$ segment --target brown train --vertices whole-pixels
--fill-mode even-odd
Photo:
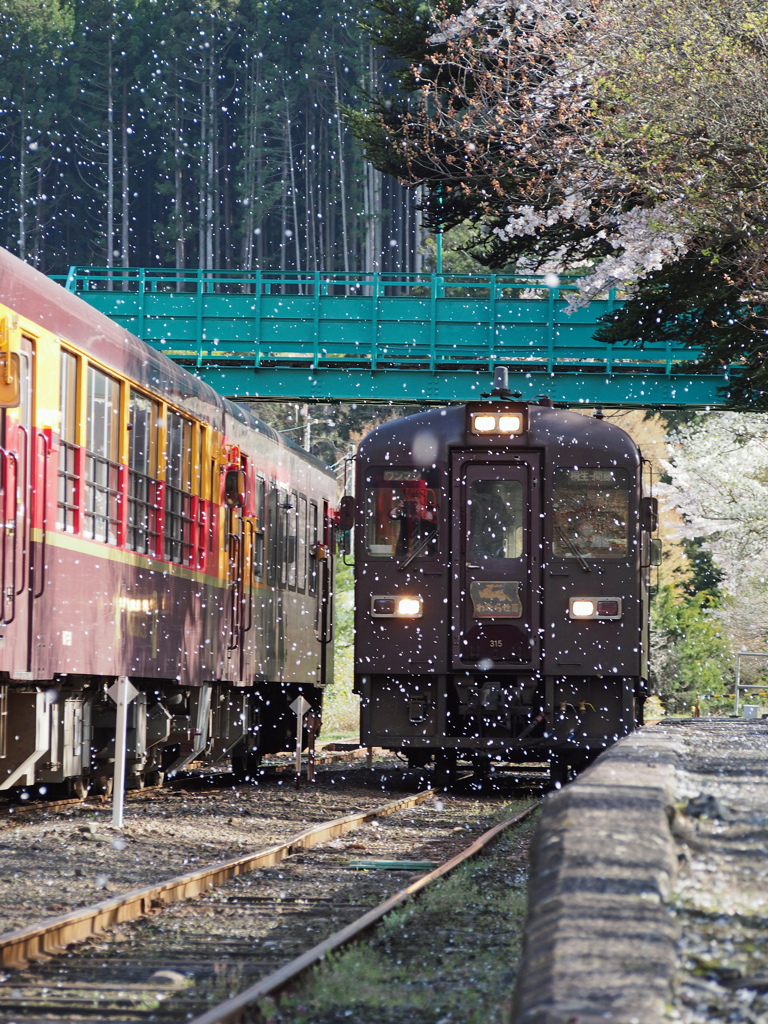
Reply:
[[[637,446],[626,432],[605,420],[555,408],[547,398],[531,405],[512,400],[503,371],[489,401],[430,411],[398,419],[376,429],[359,445],[355,507],[356,623],[355,686],[362,699],[362,742],[402,751],[416,767],[435,759],[439,774],[450,777],[460,757],[487,769],[493,761],[551,761],[552,777],[560,782],[641,722],[647,684],[648,616],[651,564],[658,562],[655,498],[643,496],[643,463]],[[343,518],[351,520],[349,499],[343,499]]]
[[[80,793],[96,778],[109,788],[114,754],[115,705],[105,692],[118,676],[128,676],[140,694],[129,706],[127,765],[129,787],[198,761],[217,761],[229,756],[238,776],[251,774],[263,753],[290,747],[296,720],[288,705],[301,693],[318,712],[324,685],[331,672],[332,588],[332,535],[337,481],[317,460],[30,267],[0,249],[0,573],[0,789],[61,784]]]

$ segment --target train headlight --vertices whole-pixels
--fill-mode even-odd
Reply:
[[[622,600],[618,598],[570,598],[569,603],[569,618],[580,620],[594,620],[598,619],[617,620],[622,617]]]
[[[508,412],[495,413],[482,411],[484,412],[472,412],[471,417],[471,429],[473,433],[483,435],[494,434],[515,435],[523,433],[523,417],[520,413]]]
[[[472,421],[472,428],[474,432],[479,434],[494,433],[497,428],[497,419],[495,415],[485,414],[474,414]]]
[[[518,434],[522,432],[522,417],[518,414],[508,414],[499,415],[498,428],[500,433],[509,434]]]
[[[420,598],[410,598],[404,597],[397,600],[396,614],[399,616],[412,618],[421,616],[422,612],[422,602]]]
[[[421,597],[405,596],[383,595],[371,597],[371,616],[377,618],[418,618],[422,616],[423,608],[423,602]]]

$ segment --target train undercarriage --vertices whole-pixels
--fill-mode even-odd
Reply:
[[[552,779],[563,782],[583,769],[608,746],[641,724],[646,688],[644,680],[619,676],[561,677],[488,676],[466,673],[420,677],[361,675],[356,689],[360,693],[364,742],[401,751],[413,767],[424,767],[434,760],[437,776],[449,785],[459,760],[469,761],[477,772],[487,773],[495,762],[550,762]]]
[[[126,789],[141,789],[195,765],[216,765],[229,763],[236,778],[242,782],[255,777],[261,758],[266,754],[291,748],[295,743],[296,718],[288,706],[301,692],[317,710],[321,705],[322,690],[311,686],[290,684],[245,688],[215,682],[188,688],[133,679],[132,684],[140,691],[127,709]],[[36,685],[0,684],[0,791],[39,790],[83,797],[92,788],[109,794],[113,786],[117,706],[106,690],[115,680],[70,677]]]

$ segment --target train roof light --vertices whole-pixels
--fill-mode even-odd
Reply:
[[[485,435],[491,434],[516,435],[523,432],[523,417],[520,413],[506,412],[472,412],[471,417],[471,429],[473,433]]]
[[[512,436],[519,436],[525,432],[527,415],[524,408],[499,403],[496,407],[487,405],[477,406],[468,410],[468,430],[470,435],[486,437],[490,439],[494,438],[501,441]]]
[[[495,415],[487,414],[475,414],[472,419],[472,427],[474,432],[483,434],[496,432],[497,426],[497,419]]]
[[[509,434],[519,434],[522,430],[522,416],[518,414],[507,413],[499,416],[498,427],[500,433]]]

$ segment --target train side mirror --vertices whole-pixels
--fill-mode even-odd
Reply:
[[[660,539],[652,539],[650,545],[650,562],[651,566],[656,567],[660,566],[662,562],[662,543]]]
[[[3,352],[0,356],[0,408],[14,408],[20,406],[20,360],[18,354]]]
[[[658,528],[658,499],[654,497],[643,497],[641,501],[640,509],[641,525],[644,529],[651,533],[655,532]]]
[[[244,508],[246,503],[246,473],[242,470],[231,469],[226,471],[225,480],[225,503],[230,508]]]
[[[340,532],[347,533],[355,526],[355,498],[351,495],[345,495],[340,500],[337,517],[337,527]]]
[[[351,532],[355,523],[355,498],[351,495],[346,495],[341,498],[337,512],[335,522],[338,552],[344,559],[351,550]]]

